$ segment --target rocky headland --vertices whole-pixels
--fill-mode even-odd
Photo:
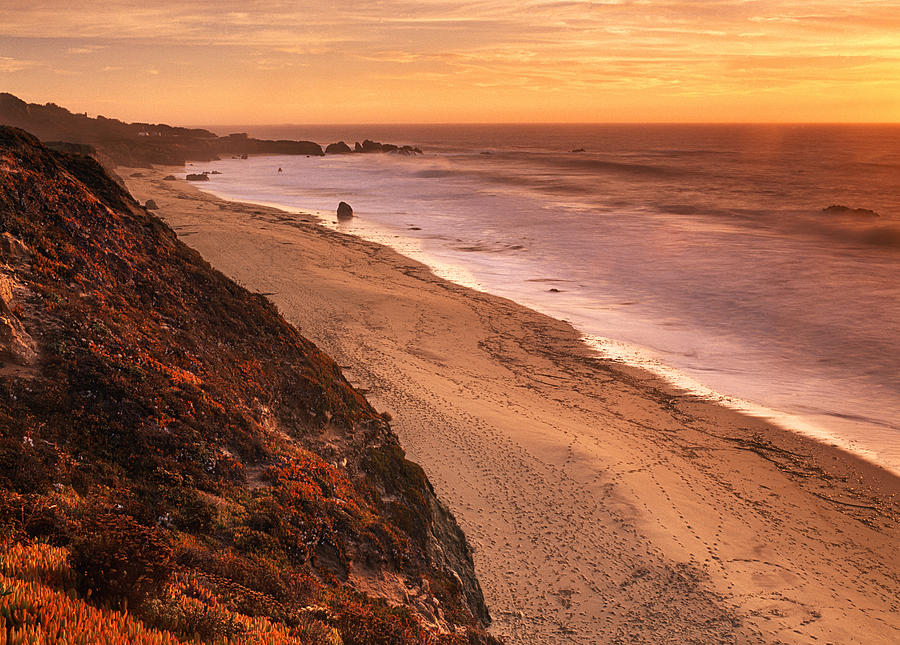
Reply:
[[[322,156],[326,154],[367,153],[421,154],[421,149],[407,145],[402,146],[366,140],[361,144],[357,141],[352,149],[344,142],[330,144],[324,149],[317,143],[309,141],[257,139],[245,133],[233,133],[221,137],[206,129],[175,127],[163,124],[129,123],[102,116],[91,118],[85,113],[74,113],[53,103],[42,104],[28,103],[8,93],[0,93],[0,124],[24,129],[39,138],[49,148],[66,153],[95,156],[109,170],[117,166],[144,167],[152,165],[183,165],[188,161],[210,161],[225,157],[247,158],[251,154]]]

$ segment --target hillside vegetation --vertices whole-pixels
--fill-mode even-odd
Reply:
[[[220,643],[494,643],[482,630],[489,620],[464,536],[436,497],[421,468],[407,460],[388,424],[347,382],[336,364],[289,325],[263,296],[250,293],[211,268],[158,219],[146,212],[91,158],[51,152],[22,130],[0,128],[0,563],[0,643],[171,643],[195,640]]]

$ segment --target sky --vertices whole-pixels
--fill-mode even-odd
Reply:
[[[900,122],[900,2],[857,0],[613,0],[586,2],[559,0],[354,0],[293,2],[282,0],[0,0],[0,88],[33,103],[54,102],[76,111],[124,119],[189,125],[210,124],[501,122]]]

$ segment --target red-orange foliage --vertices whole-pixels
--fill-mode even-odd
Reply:
[[[71,568],[75,572],[77,584],[82,592],[91,592],[100,599],[116,600],[121,599],[129,601],[133,606],[151,595],[159,594],[168,582],[173,572],[173,551],[168,539],[158,531],[141,525],[129,517],[112,514],[103,514],[90,518],[81,524],[71,547]]]
[[[174,581],[146,612],[152,612],[160,626],[156,628],[147,627],[138,617],[126,611],[93,606],[77,595],[72,587],[75,576],[68,566],[68,555],[65,549],[38,544],[0,544],[4,555],[0,568],[0,641],[0,645],[30,645],[38,643],[50,643],[79,645],[175,645],[197,638],[218,645],[340,645],[340,635],[335,629],[313,618],[305,619],[292,628],[261,617],[252,617],[231,611],[220,605],[212,595],[199,593],[183,581]]]
[[[0,534],[15,542],[34,537],[70,547],[80,587],[111,604],[123,599],[148,622],[159,621],[177,632],[192,620],[212,634],[227,633],[231,621],[191,603],[268,621],[289,635],[312,624],[300,617],[307,606],[327,607],[327,627],[346,632],[351,642],[414,643],[430,633],[416,615],[354,592],[349,572],[356,564],[373,571],[386,570],[415,584],[428,580],[451,624],[477,628],[483,611],[477,586],[464,598],[447,568],[430,555],[431,526],[441,512],[421,469],[406,460],[385,420],[345,380],[336,364],[285,322],[266,298],[249,293],[214,270],[160,221],[145,211],[91,159],[53,155],[23,133],[0,127],[0,234],[8,233],[27,247],[28,259],[9,265],[30,296],[19,304],[22,323],[39,343],[40,362],[33,378],[0,378]],[[184,600],[168,582],[172,570],[198,592],[179,611],[170,608]],[[467,558],[460,533],[443,548]],[[324,429],[341,438],[340,448],[323,448]],[[383,636],[360,624],[369,620]]]

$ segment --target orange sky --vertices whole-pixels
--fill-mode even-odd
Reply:
[[[127,119],[196,124],[437,122],[792,121],[900,122],[900,2],[856,0],[693,0],[520,1],[378,0],[309,1],[159,0],[0,0],[0,89],[34,102],[52,101],[78,111]]]

